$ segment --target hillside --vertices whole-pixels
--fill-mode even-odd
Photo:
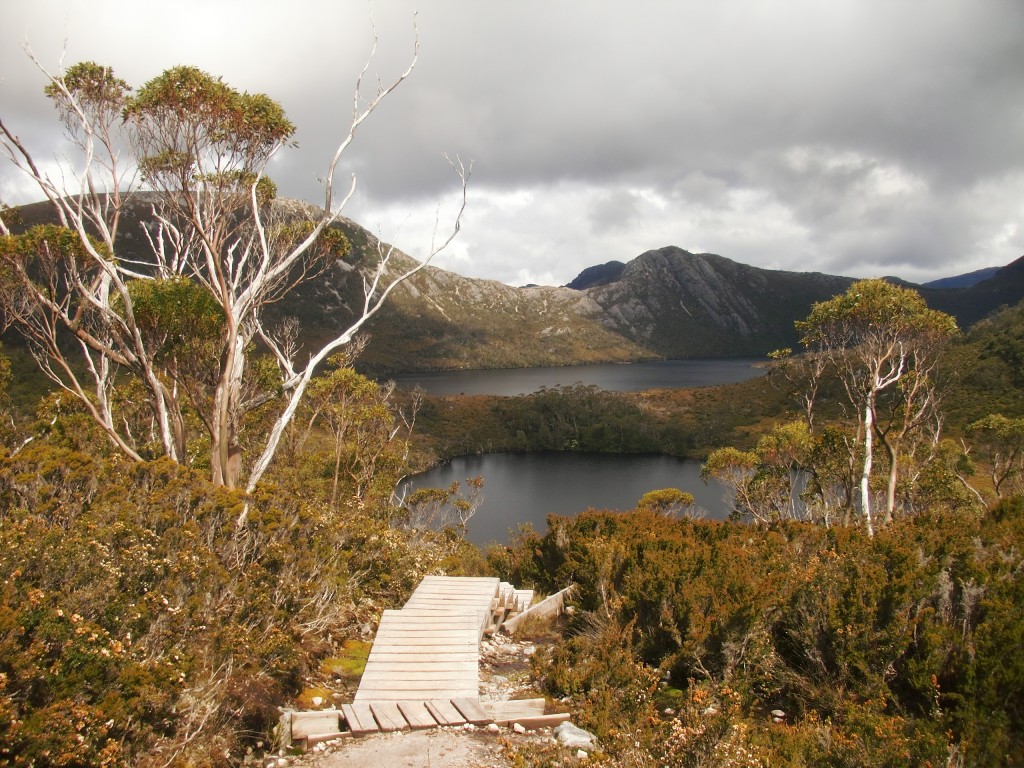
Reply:
[[[793,322],[806,316],[814,302],[825,300],[846,289],[853,278],[810,272],[765,270],[711,254],[695,254],[670,246],[641,254],[627,263],[613,262],[588,268],[566,287],[513,287],[493,281],[468,278],[429,266],[394,293],[387,308],[366,326],[372,338],[358,366],[373,374],[430,369],[524,367],[665,358],[758,356],[780,347],[797,345]],[[359,224],[343,218],[337,226],[344,230],[352,246],[349,256],[334,263],[266,311],[271,322],[289,315],[301,318],[307,343],[333,335],[347,326],[362,302],[362,273],[376,261],[379,242]],[[1024,259],[1019,259],[985,280],[961,289],[920,288],[929,305],[955,315],[964,328],[1001,307],[1024,299]],[[125,212],[121,232],[123,256],[148,246],[142,230],[149,215],[149,193],[137,193]],[[39,203],[18,208],[23,227],[53,219],[49,204]],[[289,216],[310,216],[311,206],[293,201],[277,201]],[[396,252],[394,267],[412,264],[409,256]]]

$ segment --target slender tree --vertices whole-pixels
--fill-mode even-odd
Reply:
[[[860,506],[869,536],[874,534],[871,488],[876,437],[880,439],[886,449],[889,461],[886,514],[892,515],[898,475],[900,441],[913,429],[934,413],[937,403],[933,374],[938,352],[944,343],[958,332],[954,318],[944,313],[929,309],[918,292],[878,279],[855,282],[845,293],[825,302],[816,303],[807,319],[797,323],[805,347],[813,353],[823,355],[837,372],[850,404],[859,412],[859,431],[863,446],[863,461],[860,479]],[[878,419],[882,398],[891,395],[885,420]]]
[[[274,201],[274,186],[264,174],[271,159],[290,143],[295,129],[278,103],[266,95],[243,93],[195,67],[174,67],[134,90],[108,68],[86,61],[53,75],[36,62],[47,77],[46,95],[54,102],[75,154],[55,177],[43,170],[17,135],[0,118],[0,144],[8,161],[32,180],[52,206],[59,225],[15,235],[2,224],[2,295],[6,321],[20,329],[32,344],[39,364],[52,380],[81,401],[115,446],[132,459],[145,458],[148,443],[175,461],[189,462],[188,408],[196,413],[209,438],[209,463],[214,483],[253,490],[266,472],[320,362],[350,342],[397,286],[422,269],[459,231],[471,168],[457,159],[450,162],[461,183],[461,202],[448,235],[437,238],[420,261],[400,262],[393,249],[379,245],[368,267],[362,267],[364,299],[349,327],[300,361],[294,323],[275,330],[267,325],[262,311],[327,264],[348,254],[348,242],[336,225],[355,188],[354,175],[342,200],[335,200],[334,179],[340,160],[362,123],[412,72],[418,57],[418,37],[408,68],[366,100],[361,88],[377,43],[355,85],[352,116],[326,169],[324,208],[301,216]],[[153,418],[152,438],[134,433],[119,412],[117,391],[125,374],[142,383]],[[242,464],[240,430],[246,413],[275,402],[277,415],[247,474]],[[147,253],[140,256],[119,237],[126,206],[134,200],[148,203]],[[257,340],[269,350],[278,372],[269,378],[265,367],[254,366],[252,349]]]
[[[989,468],[990,476],[995,494],[999,498],[1024,492],[1024,418],[1009,418],[1001,414],[991,414],[972,423],[969,428],[984,460]]]

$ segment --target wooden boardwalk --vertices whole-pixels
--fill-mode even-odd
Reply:
[[[502,723],[521,720],[535,723],[558,722],[569,715],[543,716],[543,699],[508,703],[497,710],[479,702],[479,653],[482,636],[497,629],[507,617],[522,613],[532,603],[533,591],[516,589],[496,578],[425,576],[402,610],[384,610],[358,689],[351,704],[345,704],[331,716],[324,712],[292,714],[292,739],[305,739],[307,744],[335,735],[341,715],[353,735],[452,725]]]
[[[479,646],[481,637],[491,624],[498,600],[500,583],[498,578],[464,578],[428,576],[421,583],[402,609],[384,611],[360,684],[353,703],[388,701],[471,699],[479,699]]]

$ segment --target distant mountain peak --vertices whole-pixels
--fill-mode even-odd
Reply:
[[[966,288],[993,277],[1000,271],[1001,267],[990,267],[963,274],[934,280],[921,284],[922,288],[943,289]]]
[[[583,290],[609,284],[618,281],[627,265],[620,261],[611,261],[604,264],[589,267],[585,269],[572,281],[563,287],[575,290]]]

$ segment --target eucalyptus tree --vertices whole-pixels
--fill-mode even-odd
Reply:
[[[189,414],[196,414],[209,440],[208,461],[214,483],[252,490],[266,472],[319,364],[351,341],[397,286],[423,268],[459,232],[471,167],[450,159],[461,184],[461,201],[448,234],[438,238],[420,261],[400,262],[392,249],[379,244],[369,266],[360,266],[364,300],[346,329],[300,360],[294,322],[271,329],[262,311],[332,261],[346,257],[350,245],[336,224],[355,189],[355,175],[340,200],[333,193],[339,161],[365,119],[413,72],[418,56],[418,38],[408,67],[367,99],[361,91],[377,42],[355,84],[351,118],[326,166],[323,208],[301,217],[274,201],[275,187],[265,173],[272,158],[291,144],[295,129],[278,103],[266,95],[241,92],[196,67],[174,66],[135,90],[104,66],[85,61],[53,75],[33,59],[49,80],[44,93],[54,102],[73,154],[54,173],[42,166],[12,129],[0,118],[0,144],[9,164],[27,175],[49,202],[59,224],[34,228],[17,235],[0,219],[4,319],[26,335],[45,374],[80,401],[118,449],[135,460],[155,451],[185,464],[196,451],[189,434]],[[152,439],[133,430],[119,409],[126,377],[142,385],[152,416]],[[240,432],[245,415],[262,406],[277,407],[270,428],[257,445],[256,457],[247,472],[242,465]],[[143,252],[127,246],[122,232],[124,213],[131,201],[145,201],[150,208]],[[252,350],[258,341],[268,350],[273,365],[260,365]]]
[[[993,489],[997,497],[1001,499],[1010,495],[1024,493],[1024,418],[1010,418],[1000,414],[991,414],[972,423],[968,428],[974,437],[975,444],[988,465]]]
[[[886,517],[891,516],[894,510],[903,441],[912,433],[919,433],[929,423],[935,424],[930,437],[937,444],[939,425],[934,421],[938,416],[938,392],[936,387],[935,370],[942,346],[959,332],[953,317],[929,308],[917,292],[879,279],[857,281],[843,294],[814,305],[807,319],[797,323],[805,348],[813,354],[822,356],[837,373],[849,403],[858,414],[857,433],[863,452],[860,480],[860,506],[869,535],[873,535],[874,525],[871,503],[871,487],[876,437],[880,441],[888,456],[889,470],[886,486]]]

